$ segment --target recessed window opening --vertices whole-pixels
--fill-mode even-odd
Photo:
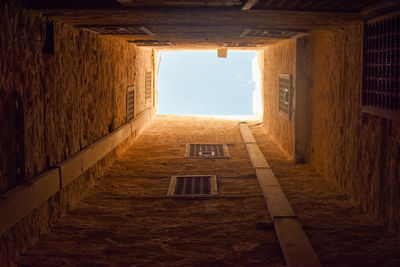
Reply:
[[[261,79],[258,60],[257,51],[233,51],[229,50],[226,57],[219,57],[221,51],[212,50],[206,51],[198,51],[160,51],[158,54],[158,64],[157,85],[158,99],[157,112],[161,114],[190,115],[261,115],[261,95],[260,91]]]

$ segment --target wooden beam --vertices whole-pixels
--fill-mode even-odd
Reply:
[[[387,1],[382,1],[375,4],[371,5],[367,7],[362,10],[361,14],[365,15],[369,15],[373,16],[374,15],[379,14],[379,12],[385,9],[392,8],[391,11],[395,11],[395,10],[400,8],[400,4],[398,1],[390,0],[385,0]]]
[[[165,8],[161,9],[153,8],[149,9],[139,8],[134,9],[118,10],[42,10],[41,12],[53,19],[74,25],[87,24],[144,25],[149,27],[150,30],[152,26],[169,26],[202,27],[210,27],[220,25],[224,25],[230,27],[262,27],[293,29],[320,29],[333,26],[343,26],[350,23],[364,20],[365,16],[352,13],[338,13],[320,12],[253,10],[250,12],[245,12],[230,8],[209,8],[205,9],[193,8]]]
[[[242,10],[249,10],[255,6],[260,0],[248,0],[242,8]]]
[[[131,6],[132,5],[132,1],[130,0],[116,0],[123,6]]]

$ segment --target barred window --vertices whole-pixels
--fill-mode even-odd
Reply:
[[[364,29],[364,60],[363,65],[362,111],[368,113],[393,120],[400,121],[400,92],[399,88],[400,84],[400,11],[392,14],[372,19],[366,22]]]
[[[290,74],[280,74],[279,77],[279,86],[278,91],[279,97],[278,102],[279,100],[279,114],[290,120],[291,116],[291,111],[292,105],[291,101],[292,97],[291,83],[292,83]]]

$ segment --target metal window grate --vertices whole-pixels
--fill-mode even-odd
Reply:
[[[149,36],[154,35],[149,29],[143,26],[129,26],[123,25],[125,26],[119,25],[80,25],[80,27],[84,28],[84,29],[104,35],[135,35],[139,36],[140,35],[144,35]]]
[[[127,90],[126,97],[126,118],[127,122],[131,121],[134,117],[134,91],[133,86],[129,86]]]
[[[240,36],[241,37],[264,38],[278,38],[282,39],[293,38],[299,38],[304,36],[308,34],[307,32],[303,31],[286,30],[272,29],[265,29],[253,28],[251,29],[245,28]]]
[[[230,156],[228,148],[226,144],[186,144],[185,157],[191,157],[212,158],[229,158]]]
[[[362,96],[363,110],[376,115],[391,118],[400,118],[400,26],[400,11],[395,14],[377,18],[367,21],[364,30],[364,51],[363,74],[363,83]]]
[[[279,113],[283,116],[290,120],[291,112],[291,97],[292,99],[291,92],[291,75],[289,74],[280,74],[279,77]]]
[[[183,176],[172,176],[171,179],[167,196],[186,197],[208,197],[217,194],[217,181],[215,175],[187,175]]]
[[[145,96],[146,102],[150,100],[152,95],[152,71],[148,71],[146,72],[145,81]]]

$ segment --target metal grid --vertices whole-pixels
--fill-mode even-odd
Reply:
[[[289,74],[280,74],[279,77],[279,112],[280,114],[288,119],[290,119],[291,109],[291,75]]]
[[[217,183],[215,175],[187,175],[183,176],[172,176],[167,196],[184,197],[208,197],[217,194]]]
[[[230,157],[228,148],[226,144],[186,144],[185,158],[186,157],[192,157],[211,158],[228,158]]]
[[[281,38],[279,39],[297,38],[302,37],[308,34],[307,32],[301,31],[288,30],[268,29],[260,29],[256,28],[250,29],[246,28],[248,29],[244,29],[240,36],[241,37],[263,38]]]
[[[84,28],[84,29],[98,33],[104,35],[145,35],[149,36],[154,35],[149,29],[143,26],[134,26],[108,25],[81,25],[80,27]]]
[[[134,91],[133,86],[129,86],[126,95],[126,116],[127,122],[131,121],[134,117]]]
[[[376,111],[374,112],[369,112],[379,116],[396,118],[400,118],[400,24],[400,12],[388,16],[377,18],[367,21],[364,28],[364,48],[362,103],[364,104],[363,111]]]

